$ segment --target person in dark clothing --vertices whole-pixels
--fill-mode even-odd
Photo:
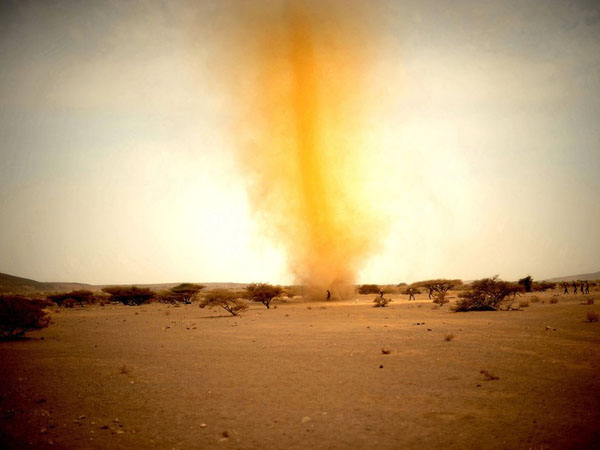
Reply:
[[[380,298],[383,298],[384,293],[383,290],[380,289],[379,292]]]
[[[585,285],[585,294],[589,294],[589,281],[586,280]]]
[[[327,295],[326,299],[329,300],[330,300],[331,296],[331,294],[329,290],[327,290]]]
[[[576,296],[577,292],[577,284],[574,280],[572,284],[573,290],[573,292]]]
[[[568,284],[565,282],[563,282],[564,292],[562,293],[567,294],[569,293],[568,288]]]
[[[414,292],[412,288],[409,288],[409,302],[411,299],[416,301],[414,294]]]
[[[584,283],[582,279],[580,282],[580,290],[581,294],[584,294]]]
[[[433,288],[431,287],[429,287],[429,291],[428,298],[431,299],[433,295]]]

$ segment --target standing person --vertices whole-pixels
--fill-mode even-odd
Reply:
[[[428,298],[431,299],[433,294],[433,288],[431,287],[429,287],[429,291]]]
[[[562,293],[567,294],[569,293],[568,288],[568,284],[565,282],[563,282],[564,292]]]
[[[585,285],[585,294],[589,294],[589,281],[586,280]]]
[[[411,299],[416,301],[414,294],[414,292],[412,288],[409,288],[409,302]]]
[[[580,290],[581,294],[584,294],[584,282],[582,279],[580,282]]]
[[[576,296],[577,292],[577,285],[576,281],[573,281],[572,285],[573,287],[573,292]]]
[[[329,300],[330,300],[331,296],[331,294],[329,290],[327,290],[327,294],[326,299]]]
[[[383,298],[384,293],[383,290],[380,289],[379,292],[380,298],[384,299]]]

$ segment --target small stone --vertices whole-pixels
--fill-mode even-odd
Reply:
[[[379,367],[380,369],[383,368],[383,365],[380,365]]]
[[[116,430],[116,434],[123,434],[126,433],[122,430]]]
[[[206,423],[202,423],[201,422],[200,427],[203,428],[207,427],[207,424]]]
[[[312,420],[309,416],[304,416],[301,421],[303,424],[307,423]]]
[[[47,433],[47,429],[45,427],[40,429],[40,433],[43,434]]]
[[[104,425],[99,428],[101,429],[107,429],[110,427],[108,425]]]
[[[77,417],[77,420],[81,420],[86,418],[86,416],[84,415],[79,415],[81,416]]]

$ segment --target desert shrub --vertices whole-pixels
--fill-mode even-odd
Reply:
[[[66,307],[74,307],[73,302],[81,306],[85,303],[90,304],[95,302],[94,292],[87,290],[77,290],[72,292],[52,294],[47,296],[48,300],[53,302],[60,307],[64,304],[68,302],[69,306]]]
[[[364,294],[362,295],[371,294],[377,294],[380,292],[380,288],[378,285],[372,284],[364,284],[360,286],[359,285],[358,292],[360,294]]]
[[[521,300],[519,303],[519,307],[521,308],[528,307],[529,305],[529,301],[525,300]]]
[[[518,280],[518,284],[522,285],[524,287],[525,291],[526,292],[530,292],[532,291],[533,279],[530,275]]]
[[[436,292],[434,295],[433,303],[438,304],[436,305],[442,306],[448,303],[449,301],[446,297],[446,292]]]
[[[200,301],[199,306],[201,308],[210,307],[208,308],[220,307],[229,313],[234,316],[238,316],[240,312],[241,312],[249,308],[239,297],[236,293],[225,289],[216,289],[205,294],[203,299]]]
[[[540,298],[537,296],[532,296],[530,299],[530,300],[532,303],[536,303],[540,302]]]
[[[15,295],[2,295],[0,298],[0,336],[3,338],[14,338],[22,335],[26,332],[47,327],[50,322],[49,314],[43,309],[46,304],[44,300],[36,300],[21,296]]]
[[[374,304],[375,302],[374,307],[385,307],[392,301],[391,299],[378,296],[373,300]]]
[[[110,295],[110,300],[122,303],[122,304],[132,306],[144,304],[149,302],[155,298],[156,294],[148,288],[139,288],[135,286],[127,287],[116,286],[112,287],[108,287],[101,290]]]
[[[474,281],[468,290],[459,294],[459,299],[454,306],[453,310],[457,312],[464,311],[491,311],[504,309],[505,310],[511,309],[518,289],[513,283],[507,282],[499,279],[497,275],[492,278],[487,278]]]
[[[548,301],[552,304],[554,304],[558,303],[558,298],[552,298]]]
[[[77,303],[74,299],[70,298],[67,298],[64,302],[63,304],[65,308],[74,308],[77,304]]]
[[[413,286],[409,286],[402,290],[401,294],[405,295],[409,295],[409,289],[412,289],[414,295],[418,295],[422,293],[422,291],[418,288]]]
[[[600,315],[597,313],[592,311],[588,311],[586,314],[586,321],[591,322],[598,322],[600,319]]]
[[[593,305],[594,303],[594,299],[592,298],[589,299],[588,298],[586,304],[589,305]]]
[[[533,282],[532,287],[532,291],[537,292],[545,292],[546,290],[550,290],[555,288],[556,287],[556,283],[544,281],[540,281],[542,282]]]
[[[283,289],[279,286],[275,286],[265,283],[254,283],[246,286],[246,294],[249,299],[256,302],[259,302],[266,306],[268,310],[272,301],[283,293]]]

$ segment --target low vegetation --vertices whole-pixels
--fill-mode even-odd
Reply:
[[[147,288],[141,288],[134,286],[128,287],[116,286],[112,287],[108,287],[101,290],[110,296],[111,301],[119,302],[125,305],[134,306],[138,306],[152,301],[156,297],[156,293]]]
[[[7,339],[11,339],[19,337],[30,331],[47,327],[50,323],[50,318],[45,308],[48,304],[45,300],[31,299],[23,296],[13,295],[2,295],[0,298],[0,337]]]
[[[364,284],[358,287],[358,293],[364,295],[373,294],[377,294],[380,292],[380,288],[378,285],[372,284]]]
[[[592,311],[588,311],[586,314],[586,321],[589,322],[596,322],[600,321],[600,315],[597,313]]]
[[[90,304],[95,302],[95,297],[93,292],[88,290],[78,290],[64,293],[51,294],[47,296],[48,300],[53,302],[59,307],[63,306],[70,307],[74,306],[74,304],[79,304],[79,306],[83,306],[83,303]]]
[[[378,296],[373,300],[374,304],[375,302],[374,307],[386,307],[392,300],[388,298]]]

